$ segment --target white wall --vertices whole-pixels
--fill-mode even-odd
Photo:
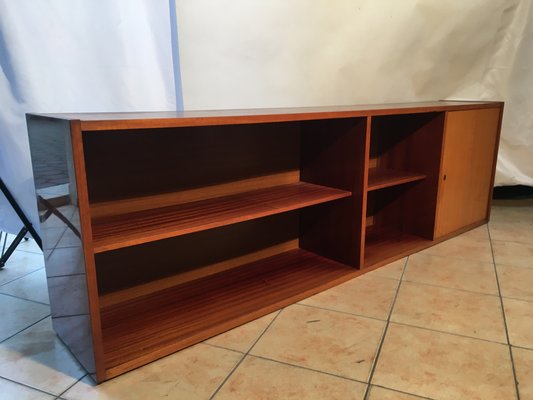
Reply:
[[[524,114],[531,116],[531,93],[525,94],[523,85],[528,79],[522,68],[530,69],[533,51],[524,48],[524,27],[533,25],[528,19],[530,0],[289,0],[176,0],[184,109],[205,109],[332,105],[449,99],[508,100],[497,177],[498,184],[520,183],[533,185],[533,168],[527,155],[531,150],[533,127]],[[518,136],[522,146],[510,149]],[[519,62],[520,53],[529,64]]]

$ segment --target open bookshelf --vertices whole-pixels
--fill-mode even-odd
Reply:
[[[395,255],[406,254],[433,239],[434,223],[434,210],[436,206],[440,156],[444,126],[444,113],[424,113],[417,114],[378,116],[372,118],[372,126],[370,138],[368,183],[366,193],[367,203],[366,216],[364,262],[366,266],[393,259]]]
[[[39,169],[53,145],[65,156],[61,167],[68,180],[62,183],[68,190],[69,214],[52,220],[46,217],[62,210],[43,210],[41,225],[54,330],[98,383],[293,303],[487,221],[491,199],[487,199],[493,180],[502,103],[478,102],[431,102],[409,104],[280,109],[148,113],[28,115],[27,120],[35,176],[46,172]],[[469,173],[466,159],[476,167]],[[489,143],[483,146],[471,146],[477,141]],[[69,221],[61,228],[56,221]]]

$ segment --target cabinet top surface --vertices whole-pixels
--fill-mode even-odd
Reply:
[[[311,120],[368,116],[445,111],[496,107],[502,107],[503,102],[467,101],[433,101],[426,102],[378,104],[312,107],[284,108],[241,109],[219,110],[181,111],[141,112],[102,113],[69,113],[47,114],[28,114],[30,118],[48,118],[72,121],[79,121],[81,130],[88,131],[168,127],[218,125]]]

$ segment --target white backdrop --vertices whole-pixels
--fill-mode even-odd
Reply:
[[[184,105],[186,109],[246,108],[265,107],[357,104],[444,99],[467,99],[506,100],[506,105],[496,184],[533,184],[533,19],[532,0],[268,0],[176,0]]]
[[[24,112],[127,111],[172,110],[182,108],[182,97],[186,109],[242,108],[349,104],[442,99],[472,99],[505,100],[506,104],[496,179],[497,184],[533,184],[533,0],[196,0],[0,0],[0,174],[31,219],[37,221]],[[21,224],[0,194],[0,230],[17,232]]]
[[[171,23],[175,26],[172,13],[173,3],[166,0],[16,0],[0,0],[0,143],[0,175],[35,225],[37,218],[28,141],[24,113],[29,112],[151,111],[181,109],[181,92],[179,88],[179,68],[177,57],[177,44],[173,45]],[[4,198],[0,193],[0,230],[16,232],[22,225]]]

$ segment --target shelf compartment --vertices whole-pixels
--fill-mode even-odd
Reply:
[[[94,252],[97,253],[144,243],[214,228],[298,209],[351,196],[351,192],[303,182],[299,182],[292,184],[282,185],[273,187],[166,207],[93,219],[92,223]]]
[[[394,186],[425,179],[427,175],[417,173],[407,172],[393,169],[389,169],[374,167],[376,168],[370,168],[368,174],[368,186],[367,191],[372,191]]]
[[[390,262],[409,254],[422,249],[431,245],[432,241],[394,228],[377,228],[371,227],[366,231],[365,244],[365,249],[364,266],[369,267],[378,263],[383,264]]]
[[[101,310],[102,327],[106,370],[110,377],[215,335],[331,287],[359,274],[358,270],[301,249],[295,249],[207,277],[190,282],[162,291],[109,307]]]

